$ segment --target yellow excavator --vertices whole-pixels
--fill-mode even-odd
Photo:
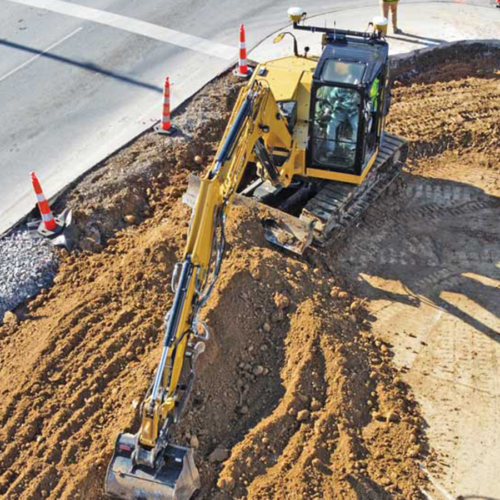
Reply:
[[[295,29],[321,33],[323,50],[320,57],[309,56],[307,47],[301,55],[294,36],[294,55],[257,65],[250,79],[241,91],[213,163],[202,179],[192,178],[185,201],[194,207],[182,262],[175,267],[172,279],[174,302],[165,319],[165,333],[161,358],[152,384],[140,408],[141,424],[136,434],[124,433],[119,435],[107,473],[105,486],[107,494],[126,500],[189,500],[201,486],[192,450],[173,444],[170,437],[172,428],[181,418],[194,383],[196,358],[204,351],[210,330],[198,316],[213,289],[221,268],[225,243],[225,223],[233,202],[265,204],[267,216],[263,221],[263,231],[269,242],[301,254],[314,239],[321,244],[355,222],[367,207],[397,175],[405,156],[405,141],[383,132],[390,99],[388,45],[381,32],[370,25],[365,33],[304,25],[305,15],[300,8],[290,8],[289,15]],[[281,33],[274,41],[279,43],[287,33]]]

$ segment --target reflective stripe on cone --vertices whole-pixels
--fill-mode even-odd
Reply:
[[[57,227],[56,222],[53,216],[48,203],[44,195],[39,181],[34,172],[31,172],[32,183],[35,193],[37,199],[37,203],[40,211],[43,223],[46,229],[50,231],[54,231]]]

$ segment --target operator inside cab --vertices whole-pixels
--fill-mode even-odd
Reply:
[[[324,86],[318,89],[316,111],[318,124],[321,124],[326,136],[326,157],[329,158],[333,157],[336,150],[342,148],[349,152],[355,151],[358,131],[359,116],[360,96],[358,92],[352,89],[337,87]]]
[[[320,163],[334,164],[348,168],[352,167],[355,161],[356,148],[357,144],[361,98],[359,91],[352,86],[359,84],[364,66],[330,59],[324,66],[322,80],[333,81],[351,86],[351,88],[342,86],[322,85],[316,90],[315,125],[315,137],[323,140],[316,142],[315,160]]]

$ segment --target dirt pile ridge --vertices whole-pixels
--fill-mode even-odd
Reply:
[[[176,441],[194,446],[203,484],[199,500],[260,499],[418,499],[421,477],[417,462],[425,457],[427,446],[417,404],[392,365],[391,347],[370,332],[370,315],[339,273],[333,273],[332,254],[314,249],[303,260],[271,248],[263,238],[258,214],[239,206],[232,211],[227,230],[229,245],[219,282],[203,314],[215,333],[200,361],[195,389],[186,418],[176,430]],[[206,88],[182,117],[186,134],[169,147],[158,137],[149,134],[90,175],[65,197],[64,203],[80,202],[77,218],[87,252],[64,257],[54,286],[17,312],[21,322],[0,326],[0,499],[103,499],[103,479],[118,430],[137,430],[138,404],[150,384],[158,360],[164,314],[171,304],[170,279],[174,265],[181,257],[190,212],[180,201],[189,172],[202,170],[194,156],[201,155],[205,164],[210,160],[235,96],[237,82],[230,75]],[[448,91],[418,109],[409,88],[427,84],[430,89],[456,85],[450,80],[416,81],[401,79],[395,91],[391,128],[414,141],[415,150],[432,156],[434,150],[427,146],[443,135],[436,131],[434,106]],[[493,78],[477,76],[476,95],[495,82]],[[465,138],[475,137],[478,149],[486,142],[483,132],[468,131]],[[209,109],[216,114],[208,129],[202,128]],[[494,130],[495,125],[484,113],[481,120]],[[462,127],[445,137],[460,139]],[[464,111],[463,117],[473,130],[473,120]],[[458,83],[461,90],[471,83]]]
[[[396,498],[412,498],[418,469],[410,456],[418,456],[421,422],[402,384],[394,378],[387,347],[374,340],[368,330],[363,305],[337,287],[327,268],[313,266],[269,248],[262,237],[258,215],[238,207],[233,213],[228,228],[230,247],[218,286],[204,314],[215,333],[200,364],[199,378],[188,416],[176,432],[179,443],[198,443],[198,459],[204,486],[199,498],[288,498],[338,494],[341,499],[381,493],[387,486]],[[138,421],[135,406],[149,385],[158,359],[162,319],[173,298],[167,287],[187,229],[188,209],[178,203],[166,222],[122,233],[99,254],[66,258],[53,290],[31,303],[20,326],[2,328],[1,373],[4,388],[0,405],[2,417],[2,498],[36,499],[40,497],[102,499],[102,482],[117,430],[130,428]],[[219,487],[213,487],[221,466],[208,459],[216,448],[230,449],[239,442],[222,469]]]

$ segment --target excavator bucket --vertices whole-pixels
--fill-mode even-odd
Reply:
[[[299,219],[284,213],[280,212],[272,218],[264,219],[262,223],[266,240],[275,245],[284,248],[297,254],[302,255],[306,248],[311,244],[313,239],[314,223],[307,223]]]
[[[168,445],[162,455],[158,458],[156,468],[152,469],[147,467],[134,465],[132,459],[132,455],[135,449],[136,435],[126,434],[119,434],[115,447],[114,453],[107,472],[105,490],[108,495],[125,500],[189,500],[200,487],[200,478],[194,462],[193,449],[172,445]]]
[[[306,248],[312,243],[314,231],[314,222],[304,221],[298,218],[274,208],[260,204],[259,202],[249,197],[238,194],[236,194],[233,201],[235,205],[243,205],[253,209],[260,206],[267,214],[262,223],[266,240],[275,245],[284,248],[297,254],[302,255]],[[195,206],[200,187],[200,177],[190,174],[188,189],[183,198],[183,202],[191,208]]]

